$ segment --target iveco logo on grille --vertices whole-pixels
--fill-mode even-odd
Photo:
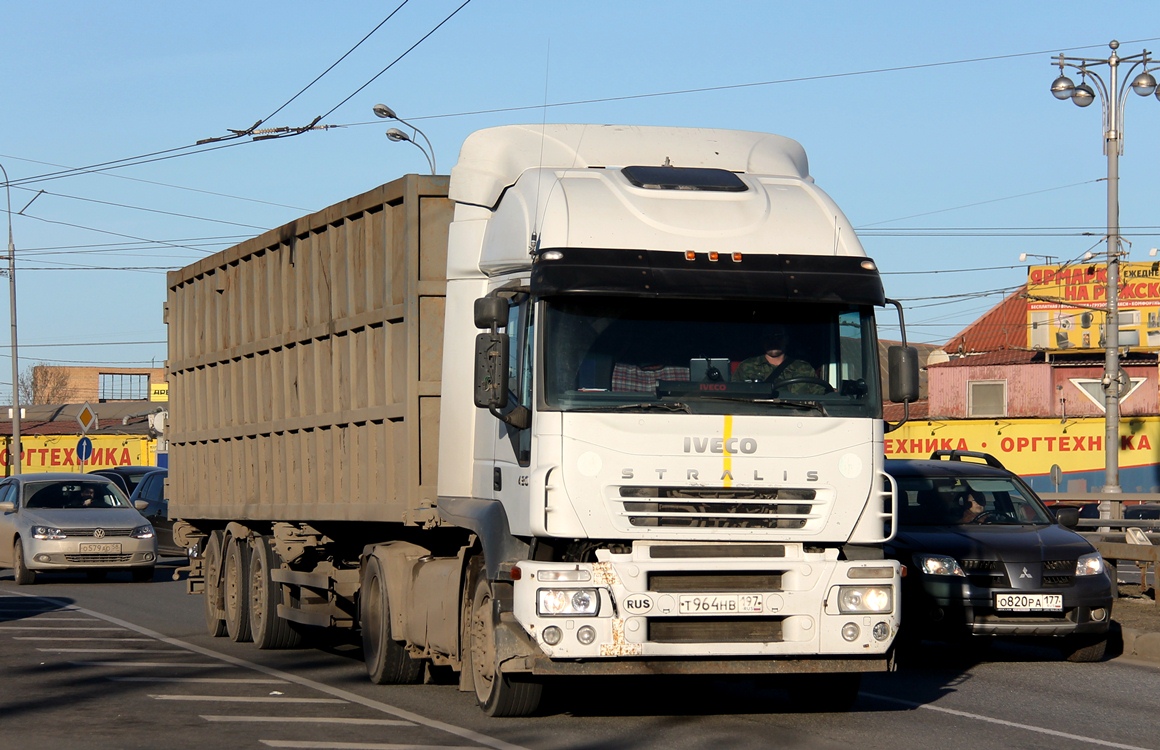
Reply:
[[[690,437],[686,436],[684,440],[684,453],[748,454],[754,454],[757,450],[756,440],[752,438],[740,438]]]
[[[104,538],[105,534],[105,530],[100,528],[96,528],[93,533],[93,537],[99,539]]]

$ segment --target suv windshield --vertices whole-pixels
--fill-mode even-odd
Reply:
[[[976,523],[1017,525],[1030,524],[1050,524],[1054,522],[1050,514],[1037,498],[1025,493],[1017,481],[1002,477],[898,477],[900,522],[904,526],[943,526]]]
[[[607,411],[660,410],[718,414],[784,413],[799,416],[881,417],[878,357],[872,308],[838,304],[703,300],[651,299],[585,295],[546,299],[542,306],[543,397],[546,408],[567,411]]]

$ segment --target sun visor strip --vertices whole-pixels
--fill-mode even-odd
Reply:
[[[563,294],[609,294],[619,296],[816,301],[885,305],[885,295],[878,270],[863,268],[863,257],[831,257],[780,255],[745,255],[741,261],[734,261],[724,254],[713,262],[702,252],[690,261],[682,253],[613,249],[559,249],[551,251],[548,261],[542,251],[532,266],[531,291],[536,297]]]

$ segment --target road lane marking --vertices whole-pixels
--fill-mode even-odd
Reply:
[[[300,723],[378,726],[416,726],[412,722],[400,720],[332,717],[296,717],[262,716],[212,715],[203,715],[199,717],[208,722],[221,723]]]
[[[260,742],[265,745],[278,748],[295,748],[307,750],[478,750],[473,746],[422,745],[416,744],[334,742],[328,741],[313,741],[269,740],[261,739]]]
[[[88,642],[95,641],[108,643],[111,642],[150,642],[152,639],[133,637],[89,637],[67,636],[15,636],[10,640],[19,641],[36,641],[40,642],[47,641],[58,642],[62,641],[69,642]]]
[[[139,662],[124,660],[118,661],[69,661],[69,665],[80,666],[109,667],[161,668],[169,669],[177,667],[186,668],[227,668],[232,665],[217,663],[171,662]]]
[[[62,653],[156,653],[177,654],[178,652],[172,649],[143,649],[131,648],[121,649],[111,648],[107,649],[103,648],[37,648],[36,650],[41,652]]]
[[[336,698],[313,698],[282,696],[236,696],[151,694],[150,698],[158,700],[172,701],[254,703],[286,703],[309,704],[347,704],[344,700]]]
[[[1123,750],[1151,750],[1144,747],[1119,743],[1060,731],[996,718],[974,713],[963,711],[881,695],[863,692],[864,696],[884,701],[903,705],[913,708],[923,709],[970,719],[1076,741]]]
[[[497,750],[529,750],[524,747],[462,727],[426,717],[416,713],[307,678],[252,662],[177,639],[121,619],[83,608],[75,607],[74,609],[109,623],[118,625],[155,639],[160,642],[231,665],[248,669],[285,680],[384,713],[424,726],[442,731]],[[34,598],[34,594],[16,593],[13,595]],[[39,597],[43,601],[57,601],[46,597]],[[441,746],[441,750],[449,750],[449,746]]]
[[[226,678],[178,677],[131,676],[127,677],[115,676],[109,676],[105,678],[110,681],[127,682],[181,683],[244,684],[274,684],[281,685],[288,684],[284,680],[269,678]]]
[[[32,630],[37,631],[42,630],[65,631],[123,631],[126,629],[119,627],[81,626],[71,626],[32,625],[28,626],[0,626],[0,630]]]

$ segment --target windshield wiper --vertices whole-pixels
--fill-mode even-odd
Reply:
[[[604,412],[627,411],[650,411],[650,410],[691,413],[691,410],[687,404],[680,402],[641,402],[637,403],[614,404],[595,406],[578,407],[567,409],[571,412]]]
[[[815,400],[793,400],[775,397],[769,398],[753,398],[752,395],[742,394],[712,393],[700,393],[699,397],[705,399],[726,400],[758,404],[769,404],[812,411],[817,411],[824,417],[829,415],[823,403]]]

